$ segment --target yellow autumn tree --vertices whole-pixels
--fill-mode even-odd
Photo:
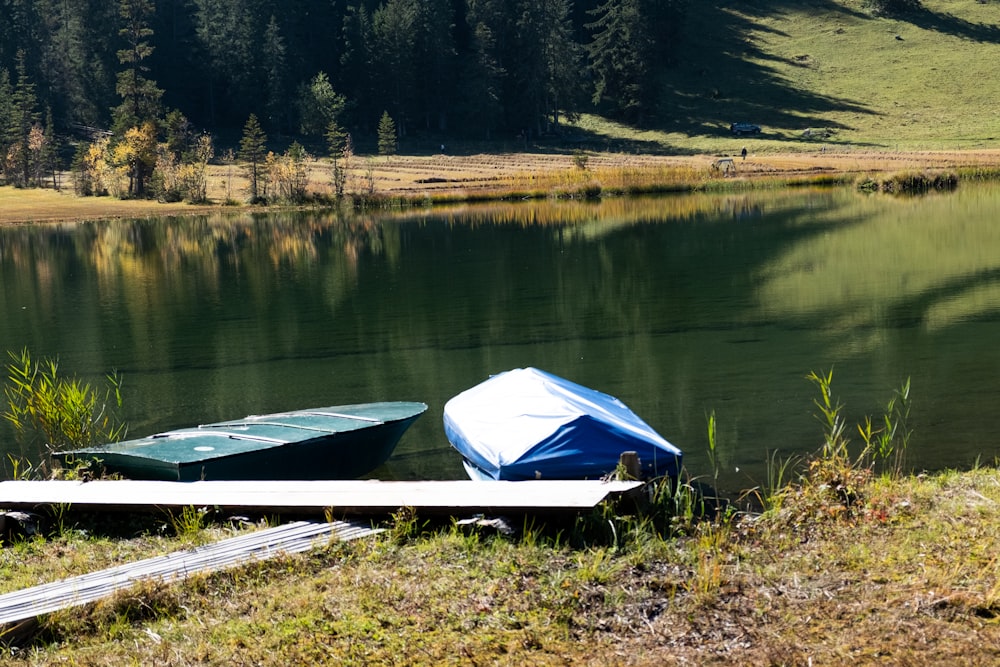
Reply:
[[[79,182],[76,189],[82,194],[90,194],[98,196],[113,194],[117,196],[125,190],[125,182],[113,165],[110,159],[111,152],[109,136],[102,136],[88,146],[82,156]]]
[[[148,121],[138,126],[129,128],[125,133],[124,138],[113,147],[111,161],[117,169],[123,170],[127,177],[128,185],[125,195],[137,197],[145,195],[146,191],[146,184],[153,172],[157,158],[157,142],[156,129],[152,122]]]

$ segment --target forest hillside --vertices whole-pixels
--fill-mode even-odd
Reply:
[[[1000,4],[995,0],[725,0],[330,0],[326,2],[259,0],[7,0],[0,14],[0,181],[21,186],[43,183],[77,156],[77,192],[149,195],[155,171],[183,181],[180,165],[230,158],[247,160],[240,142],[251,116],[258,154],[291,149],[290,158],[358,153],[437,153],[443,145],[462,152],[589,149],[675,155],[736,151],[745,143],[757,154],[833,147],[870,150],[990,150],[1000,136],[1000,78],[993,75],[1000,58]],[[197,200],[205,189],[197,183],[172,195]],[[101,172],[118,171],[117,184],[102,182]],[[157,184],[157,197],[173,186]]]

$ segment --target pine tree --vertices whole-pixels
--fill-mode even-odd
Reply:
[[[380,155],[392,155],[396,153],[397,147],[396,125],[386,110],[383,114],[378,125],[378,151]]]
[[[286,130],[287,122],[285,83],[287,77],[286,64],[286,48],[276,18],[272,15],[265,31],[262,51],[266,85],[265,105],[269,127],[276,128],[280,131]]]
[[[300,132],[306,135],[321,135],[326,131],[332,121],[336,121],[346,106],[346,97],[335,92],[325,72],[319,72],[307,85],[303,84],[299,92]]]
[[[11,85],[8,71],[0,67],[0,174],[6,174],[5,157],[8,152],[10,139],[8,130],[13,122],[13,89]]]
[[[5,137],[6,153],[0,157],[6,160],[5,172],[9,181],[18,187],[26,187],[30,184],[32,168],[31,154],[29,144],[32,129],[39,124],[40,118],[37,107],[36,87],[27,74],[24,50],[18,52],[17,61],[17,80],[12,92],[9,108],[10,116],[6,125],[3,129]]]
[[[492,133],[500,123],[502,118],[502,85],[505,72],[497,60],[495,42],[492,30],[485,24],[479,21],[473,29],[470,44],[470,57],[463,59],[463,68],[461,79],[465,82],[458,107],[458,111],[467,126],[479,129],[488,140]]]
[[[380,86],[376,92],[382,102],[397,114],[396,129],[401,137],[407,135],[407,105],[414,96],[414,83],[417,79],[416,62],[417,27],[418,7],[416,0],[388,0],[375,11],[372,18],[375,67],[375,75]]]
[[[353,110],[354,120],[357,124],[368,125],[367,119],[376,116],[379,105],[376,99],[375,83],[372,79],[373,43],[371,17],[364,5],[356,6],[350,3],[345,11],[340,39],[342,51],[339,64],[339,82],[344,89],[351,91],[350,97],[356,105]]]
[[[125,67],[118,75],[116,90],[122,101],[114,112],[114,132],[121,137],[127,129],[156,120],[160,114],[160,100],[163,93],[152,80],[145,78],[149,68],[144,62],[155,51],[148,41],[154,33],[147,24],[155,9],[151,0],[120,0],[119,14],[124,24],[118,35],[125,41],[126,47],[117,52],[119,63]],[[138,173],[134,178],[136,187],[142,188],[144,175]],[[134,194],[142,194],[141,189]]]
[[[571,6],[568,0],[534,0],[525,4],[525,9],[517,25],[517,35],[521,57],[518,75],[523,120],[541,132],[547,130],[549,123],[558,125],[560,112],[564,112],[572,119],[574,110],[583,95],[581,72],[583,59],[582,49],[574,40],[570,14]]]
[[[199,47],[205,58],[205,83],[208,95],[209,115],[214,123],[217,113],[223,121],[251,110],[266,113],[267,95],[261,97],[262,78],[261,57],[274,56],[266,51],[274,48],[275,44],[261,44],[271,14],[260,11],[271,3],[241,0],[191,0],[195,12],[193,21]]]
[[[328,124],[324,136],[326,140],[329,154],[332,159],[336,160],[343,157],[347,143],[348,135],[347,131],[338,123],[335,117]]]
[[[51,108],[46,109],[44,132],[44,142],[41,160],[40,170],[51,177],[53,190],[61,190],[58,175],[58,161],[59,147],[57,138],[54,131],[54,122]]]
[[[261,190],[262,178],[264,173],[267,155],[267,138],[262,129],[256,116],[252,113],[246,122],[240,144],[239,158],[244,164],[244,171],[249,181],[248,194],[251,203],[258,203],[262,198],[263,194]]]
[[[650,75],[652,50],[655,43],[648,31],[640,0],[608,0],[591,12],[598,19],[586,26],[593,31],[593,41],[588,45],[594,81],[593,103],[605,106],[612,115],[641,124],[645,114],[652,105],[655,78]]]
[[[148,41],[153,32],[147,24],[154,11],[152,0],[119,0],[119,15],[124,23],[118,34],[125,41],[126,47],[117,52],[119,62],[125,68],[118,73],[116,91],[122,100],[120,105],[114,110],[113,129],[116,139],[112,149],[113,154],[127,156],[123,163],[128,169],[128,196],[141,196],[145,194],[147,182],[152,175],[155,164],[155,155],[151,158],[149,151],[149,140],[153,141],[155,150],[156,127],[160,113],[160,99],[163,93],[152,80],[145,78],[149,68],[144,62],[154,51]]]
[[[452,8],[454,3],[450,0],[423,0],[417,4],[417,37],[415,47],[415,69],[417,80],[414,89],[415,94],[414,107],[423,115],[423,123],[426,129],[443,131],[448,128],[449,119],[460,91],[457,84],[458,64],[455,37],[455,14]]]
[[[175,159],[181,161],[187,159],[195,139],[194,131],[190,122],[180,110],[173,109],[167,113],[164,122],[167,148],[173,155]]]
[[[328,150],[331,160],[331,173],[335,196],[339,199],[343,196],[346,184],[346,163],[348,159],[350,140],[350,136],[334,118],[329,123],[325,134]]]

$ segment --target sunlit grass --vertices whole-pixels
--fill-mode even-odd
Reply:
[[[67,661],[97,665],[130,663],[219,664],[261,663],[386,664],[405,654],[415,664],[471,663],[536,664],[615,661],[615,655],[643,655],[642,665],[678,659],[704,664],[720,653],[741,664],[762,664],[806,656],[823,665],[886,652],[915,664],[948,656],[987,661],[1000,630],[991,620],[1000,612],[1000,471],[990,468],[930,475],[868,477],[849,508],[818,472],[824,467],[805,467],[806,478],[788,481],[783,502],[760,516],[735,514],[724,520],[708,517],[682,533],[663,532],[631,516],[610,511],[601,520],[617,525],[613,541],[598,537],[595,523],[558,527],[525,522],[510,538],[486,529],[423,521],[407,510],[393,517],[394,530],[369,539],[332,544],[311,553],[252,564],[170,585],[144,584],[84,610],[53,615],[44,621],[39,641],[4,656],[13,664],[46,664]],[[183,537],[111,540],[72,530],[56,538],[18,542],[2,550],[5,588],[12,589],[166,551],[184,542]],[[738,641],[739,636],[768,636],[767,643]],[[201,529],[221,538],[224,532],[210,523]],[[914,631],[930,640],[910,642]]]
[[[44,620],[34,642],[4,656],[15,662],[83,662],[96,665],[139,662],[383,664],[418,650],[417,663],[442,664],[461,654],[467,662],[498,664],[605,661],[623,653],[641,655],[651,664],[680,657],[697,663],[720,653],[745,665],[806,653],[821,662],[837,662],[844,648],[890,652],[916,662],[941,655],[942,645],[899,643],[900,625],[931,631],[948,624],[948,653],[967,656],[990,650],[986,638],[999,631],[981,621],[999,613],[1000,471],[980,468],[964,474],[902,476],[894,466],[883,475],[871,475],[888,450],[849,454],[846,427],[830,373],[811,374],[825,445],[772,494],[763,514],[698,509],[691,485],[661,481],[651,488],[648,504],[632,507],[605,505],[576,521],[526,519],[510,534],[472,523],[429,521],[407,507],[393,514],[383,535],[197,577],[177,584],[141,584],[80,611],[54,613]],[[217,539],[230,530],[194,509],[172,518],[173,538],[151,537],[155,524],[139,525],[139,539],[109,540],[62,520],[52,538],[18,541],[1,553],[12,589],[191,544],[193,532]],[[726,628],[768,635],[770,643],[734,642]],[[712,619],[711,633],[692,620]],[[886,419],[899,418],[890,401]]]
[[[329,166],[322,159],[311,166],[308,190],[314,196],[310,210],[354,211],[422,209],[472,203],[556,199],[604,199],[635,195],[698,192],[727,192],[794,187],[852,185],[861,177],[876,179],[909,172],[953,172],[959,180],[994,180],[1000,176],[1000,150],[984,151],[910,153],[842,150],[823,153],[754,152],[744,161],[737,158],[735,173],[725,173],[711,169],[717,155],[707,143],[706,153],[680,156],[577,151],[435,157],[398,155],[375,164],[371,191],[349,190],[343,203],[332,200],[324,170]],[[108,217],[191,214],[218,212],[275,211],[281,209],[227,205],[233,193],[244,187],[242,176],[229,174],[225,165],[210,165],[208,195],[213,204],[199,206],[138,200],[118,200],[108,197],[82,197],[40,189],[24,190],[0,186],[0,222],[69,221]]]
[[[850,514],[777,513],[729,525],[706,524],[691,537],[647,540],[620,551],[597,545],[578,548],[534,532],[513,538],[467,533],[445,526],[402,539],[388,535],[195,578],[182,584],[140,586],[80,613],[53,615],[42,628],[46,642],[8,657],[15,665],[70,660],[104,666],[129,661],[274,662],[386,663],[403,654],[422,664],[449,662],[459,652],[466,660],[499,664],[547,663],[552,660],[584,661],[625,652],[644,655],[649,664],[672,655],[701,663],[718,651],[746,665],[803,651],[819,662],[838,662],[843,651],[886,652],[917,662],[946,655],[985,658],[998,630],[986,621],[997,613],[1000,536],[1000,474],[982,467],[971,472],[872,480],[864,491],[865,501]],[[111,558],[93,559],[113,543],[77,537],[10,549],[28,564],[39,564],[42,553],[73,551],[75,564],[62,565],[71,572],[139,554],[118,550]],[[731,626],[745,633],[767,633],[771,643],[729,643],[724,629]],[[947,638],[924,643],[906,642],[898,627],[933,636],[947,626]],[[714,634],[691,619],[712,618]],[[170,543],[146,541],[144,550],[164,549]],[[31,567],[19,581],[45,575]]]

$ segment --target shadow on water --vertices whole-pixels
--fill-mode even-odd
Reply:
[[[912,376],[914,401],[913,463],[920,467],[954,466],[996,453],[987,416],[997,401],[1000,354],[994,343],[1000,324],[1000,232],[992,222],[1000,213],[997,189],[965,187],[957,193],[912,200],[862,196],[847,190],[826,190],[492,205],[355,217],[321,213],[220,216],[0,228],[0,348],[60,358],[60,368],[94,379],[115,368],[122,372],[131,435],[290,409],[378,400],[421,400],[431,407],[409,430],[380,476],[398,479],[462,478],[461,462],[444,437],[440,414],[446,400],[501,370],[532,365],[617,396],[685,453],[685,467],[696,477],[707,471],[706,414],[717,413],[721,491],[749,488],[764,481],[771,453],[802,455],[816,450],[822,441],[805,375],[834,367],[849,423],[876,413],[904,379]],[[2,441],[13,442],[8,426],[0,425]]]

